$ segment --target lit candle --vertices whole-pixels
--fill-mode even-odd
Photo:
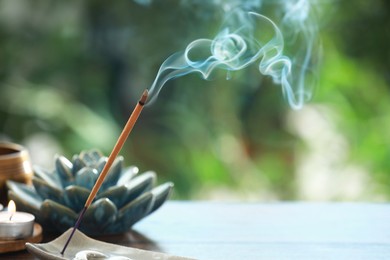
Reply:
[[[35,217],[31,214],[23,212],[17,212],[15,203],[11,200],[8,205],[8,210],[0,212],[0,239],[7,240],[21,239],[26,238],[32,236]]]

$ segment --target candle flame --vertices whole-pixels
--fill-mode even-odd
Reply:
[[[14,201],[12,200],[10,200],[8,204],[8,212],[11,212],[9,213],[14,214],[16,211],[16,206]]]

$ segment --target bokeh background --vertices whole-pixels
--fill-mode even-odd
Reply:
[[[321,41],[322,59],[317,72],[318,82],[311,101],[300,110],[292,110],[283,98],[280,88],[251,68],[227,80],[224,74],[217,75],[208,82],[195,75],[188,75],[168,82],[155,103],[145,108],[122,152],[127,165],[137,165],[141,171],[152,170],[157,172],[159,182],[170,180],[175,183],[174,199],[247,200],[265,201],[282,200],[372,201],[389,201],[390,194],[390,2],[386,0],[317,0],[312,2],[318,15],[318,28]],[[83,150],[97,148],[108,156],[122,128],[143,90],[150,86],[162,62],[171,54],[182,49],[193,40],[214,35],[222,19],[221,7],[225,1],[182,1],[178,0],[154,1],[24,1],[0,0],[0,140],[23,144],[30,150],[33,163],[50,168],[55,154],[62,154],[69,158]]]

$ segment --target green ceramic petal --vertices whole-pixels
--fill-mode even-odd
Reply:
[[[32,182],[37,194],[44,200],[44,199],[48,199],[61,203],[63,200],[62,195],[63,197],[63,192],[62,190],[50,185],[39,178],[34,176],[32,179]]]
[[[123,186],[115,186],[111,187],[97,195],[96,199],[107,198],[109,199],[119,208],[126,204],[128,201],[128,190],[125,186],[121,185]]]
[[[102,157],[97,163],[95,167],[95,169],[98,171],[99,175],[102,171],[104,167],[107,162],[108,158],[106,157]]]
[[[121,155],[114,160],[114,161],[108,172],[106,177],[102,185],[101,189],[104,190],[108,188],[109,187],[114,186],[117,182],[121,174],[121,172],[123,168],[123,163],[124,159]]]
[[[72,227],[73,227],[79,215],[71,209],[63,205],[53,201],[49,200],[45,200],[42,204],[40,210],[41,216],[43,220],[41,224],[45,226],[47,225],[51,227],[55,227],[56,231],[63,232]]]
[[[131,190],[132,188],[136,187],[142,183],[147,183],[149,187],[150,190],[156,181],[157,177],[155,172],[151,171],[148,171],[132,179],[127,183],[125,183],[125,186],[129,189]]]
[[[96,169],[94,168],[89,167],[85,167],[76,173],[75,182],[78,186],[91,190],[95,183],[99,175]]]
[[[129,230],[131,226],[144,217],[150,210],[152,206],[153,200],[153,196],[151,192],[146,192],[137,198],[120,209],[118,213],[118,219],[112,229],[115,232],[123,232]]]
[[[138,177],[133,179],[134,180],[129,179],[130,182],[125,185],[119,185],[108,188],[102,192],[98,194],[97,198],[102,198],[106,197],[113,201],[118,208],[119,208],[128,203],[136,198],[144,192],[150,190],[156,178],[155,173],[149,172]],[[131,173],[129,170],[129,174]]]
[[[92,158],[96,161],[99,161],[102,156],[103,158],[103,154],[100,151],[96,149],[93,149],[88,152],[91,158]]]
[[[151,192],[153,194],[154,200],[151,210],[147,213],[150,214],[159,208],[168,198],[171,193],[173,186],[174,186],[172,182],[167,182],[152,189]]]
[[[117,214],[117,209],[113,202],[107,198],[102,198],[92,203],[88,208],[84,216],[82,224],[80,225],[80,229],[86,231],[90,234],[97,234],[107,232],[106,230],[111,224],[115,223]]]
[[[38,166],[34,165],[33,168],[34,172],[34,176],[35,176],[41,179],[48,184],[59,189],[63,188],[62,187],[61,181],[59,179],[58,175],[55,174],[45,170],[42,168]]]
[[[8,190],[11,190],[23,197],[26,200],[30,199],[34,200],[31,202],[39,201],[39,205],[43,200],[41,198],[36,192],[35,188],[33,186],[27,185],[22,183],[9,180],[6,183]]]
[[[34,187],[28,186],[24,184],[12,181],[7,181],[8,195],[9,199],[14,201],[17,207],[17,210],[31,213],[36,216],[40,216],[39,210],[43,200],[39,196],[35,191]]]
[[[90,193],[88,189],[81,187],[73,185],[71,185],[66,188],[64,192],[64,204],[70,208],[77,212],[81,211],[84,207],[86,201]]]
[[[72,159],[73,164],[72,171],[73,176],[75,176],[78,171],[82,169],[82,168],[86,166],[86,164],[80,159],[78,155],[74,155]]]
[[[139,171],[138,167],[134,166],[129,166],[131,167],[128,167],[123,170],[122,169],[121,175],[119,178],[117,182],[117,185],[124,185],[126,184],[137,175]]]
[[[127,191],[125,195],[125,199],[124,204],[120,205],[122,206],[132,201],[138,197],[143,193],[150,190],[153,186],[153,185],[156,180],[156,175],[155,173],[150,171],[142,174],[133,179],[128,183],[124,185],[127,189]]]
[[[15,192],[9,189],[8,193],[8,197],[9,199],[14,201],[16,205],[17,211],[27,212],[32,214],[36,217],[36,221],[39,223],[43,223],[43,218],[42,220],[41,215],[40,208],[41,202],[37,201],[33,199],[25,200],[25,196]]]
[[[98,194],[97,198],[102,198],[106,197],[113,201],[115,205],[119,208],[123,207],[126,204],[130,202],[138,197],[143,193],[151,189],[156,178],[156,174],[153,172],[147,172],[131,180],[126,185],[116,186],[107,189],[99,194]]]
[[[56,156],[55,161],[55,166],[58,176],[59,176],[63,187],[65,187],[72,183],[74,180],[72,172],[72,168],[73,166],[71,162],[66,158],[63,156]]]
[[[95,167],[100,158],[96,158],[95,155],[96,154],[92,154],[88,151],[82,151],[79,156],[81,160],[83,160],[86,165],[90,167]]]
[[[83,151],[79,154],[79,158],[82,160],[87,164],[93,159],[89,156],[88,151]]]

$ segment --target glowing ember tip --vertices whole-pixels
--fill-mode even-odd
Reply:
[[[139,102],[140,105],[144,105],[145,104],[148,97],[148,91],[149,90],[145,89],[139,101]]]

